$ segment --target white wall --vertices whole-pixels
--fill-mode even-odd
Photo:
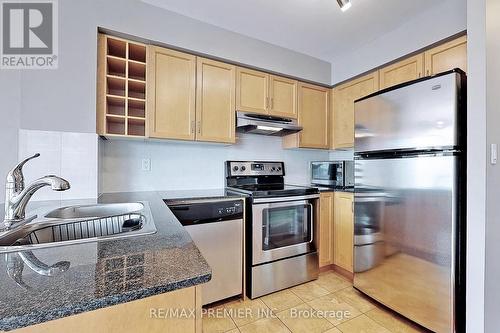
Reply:
[[[469,166],[467,172],[467,247],[467,312],[466,316],[467,332],[473,333],[478,332],[484,332],[484,308],[485,292],[484,288],[485,264],[485,233],[486,211],[486,165],[487,161],[486,146],[486,71],[486,0],[467,0],[468,59],[468,162]],[[498,317],[498,306],[493,315]],[[497,332],[497,327],[486,332]],[[494,284],[499,284],[497,279]]]
[[[487,163],[486,194],[486,237],[485,286],[485,332],[498,332],[500,325],[500,284],[500,262],[498,256],[500,249],[500,166]],[[498,74],[500,70],[500,0],[486,0],[485,16],[486,20],[486,80],[487,140],[488,148],[492,143],[500,144],[500,132],[497,127],[500,122],[500,94],[500,78]]]
[[[434,6],[427,11],[415,17],[396,29],[378,38],[356,50],[350,51],[332,60],[332,80],[334,84],[343,81],[389,62],[460,32],[467,28],[466,9],[467,0],[448,0],[438,5]]]
[[[100,142],[101,167],[101,191],[106,192],[156,190],[205,189],[224,188],[224,160],[256,160],[285,161],[286,181],[290,184],[309,184],[309,162],[315,160],[328,160],[328,152],[319,150],[285,150],[281,148],[282,138],[247,134],[239,137],[238,144],[229,146],[217,144],[168,142],[117,140]],[[142,171],[140,161],[144,158],[151,158],[152,171]]]

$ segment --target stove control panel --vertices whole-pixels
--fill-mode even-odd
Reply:
[[[267,162],[245,161],[226,161],[226,177],[251,176],[285,176],[284,166],[284,162]]]

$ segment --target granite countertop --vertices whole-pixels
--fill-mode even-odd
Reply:
[[[354,188],[336,188],[332,187],[320,186],[312,184],[298,184],[298,186],[311,187],[317,188],[319,191],[320,192],[345,192],[354,193]]]
[[[6,331],[105,307],[208,282],[211,278],[211,269],[186,231],[163,201],[164,199],[225,197],[225,191],[220,190],[112,193],[104,194],[97,199],[84,200],[35,202],[29,205],[27,211],[45,206],[54,208],[78,204],[133,202],[142,201],[148,203],[157,230],[156,234],[46,248],[30,251],[38,260],[50,266],[59,262],[68,261],[70,266],[67,271],[51,276],[40,275],[25,265],[23,269],[21,283],[17,283],[8,275],[8,264],[12,259],[22,262],[19,252],[1,256],[0,263],[0,331]],[[3,211],[0,216],[3,221]]]

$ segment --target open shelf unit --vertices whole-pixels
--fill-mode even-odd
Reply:
[[[98,99],[97,112],[98,120],[97,132],[101,135],[136,137],[143,137],[147,136],[146,107],[146,73],[147,45],[122,39],[117,37],[99,34],[98,39],[98,78],[97,93]]]

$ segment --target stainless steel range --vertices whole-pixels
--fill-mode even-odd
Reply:
[[[226,161],[226,187],[229,192],[243,193],[249,196],[247,211],[246,232],[247,294],[251,299],[309,281],[317,278],[319,271],[318,256],[316,248],[316,236],[317,214],[319,194],[318,189],[314,188],[290,185],[284,183],[285,168],[283,162],[231,161]]]

